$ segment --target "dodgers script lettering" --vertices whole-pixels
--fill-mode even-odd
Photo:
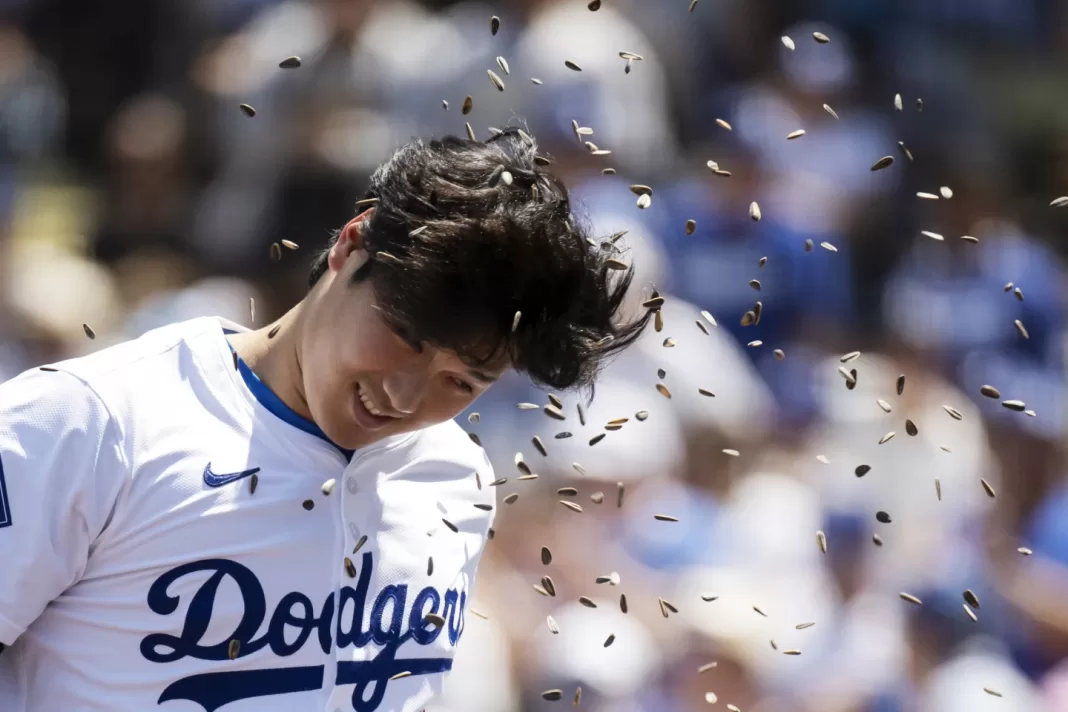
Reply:
[[[167,590],[184,577],[210,572],[210,576],[189,599],[180,634],[156,633],[146,636],[139,645],[142,656],[152,663],[166,664],[188,658],[219,663],[219,670],[182,678],[165,688],[157,701],[189,700],[211,712],[238,700],[323,689],[327,666],[277,667],[252,670],[227,670],[230,640],[240,641],[239,659],[267,650],[279,659],[292,656],[313,640],[325,654],[349,648],[379,647],[377,654],[370,660],[336,662],[335,686],[353,685],[352,702],[355,712],[374,712],[382,704],[390,678],[402,671],[421,676],[451,670],[452,657],[395,659],[399,650],[406,642],[425,647],[433,644],[443,632],[454,649],[463,631],[467,591],[449,588],[444,594],[431,587],[422,588],[410,602],[407,584],[386,585],[372,601],[368,615],[368,590],[373,570],[372,553],[364,553],[356,589],[346,586],[326,597],[317,611],[310,597],[297,591],[285,594],[268,617],[267,599],[258,577],[248,568],[229,559],[209,559],[184,564],[161,575],[148,590],[147,603],[151,611],[165,617],[177,612],[181,601]],[[220,641],[205,642],[203,638],[210,625],[219,586],[227,578],[239,588],[244,610],[234,630]],[[429,613],[439,614],[448,622],[443,629],[426,622]]]

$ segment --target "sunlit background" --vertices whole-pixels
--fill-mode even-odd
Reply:
[[[612,0],[593,13],[583,0],[512,0],[495,4],[393,0],[0,0],[0,379],[45,362],[83,354],[169,322],[208,314],[263,326],[302,297],[312,254],[350,217],[374,167],[409,138],[518,125],[536,135],[601,236],[625,229],[642,286],[656,285],[667,298],[663,326],[608,369],[581,425],[574,396],[565,396],[564,423],[515,405],[548,400],[519,377],[506,380],[475,405],[481,419],[462,427],[479,435],[502,478],[495,538],[483,559],[448,696],[426,712],[515,712],[562,708],[582,686],[581,709],[603,712],[670,712],[737,707],[746,712],[1068,711],[1068,487],[1062,443],[1068,429],[1065,237],[1068,213],[1049,204],[1068,191],[1068,5],[1051,0],[698,0]],[[595,157],[573,135],[571,120],[594,131],[582,137],[613,153]],[[557,505],[559,487],[577,487],[582,514]],[[630,183],[653,186],[652,206],[639,210]],[[614,418],[631,419],[591,448],[588,441]],[[517,451],[540,477],[517,483]],[[269,246],[284,239],[300,245],[272,262]],[[965,588],[978,596],[977,622],[965,615]],[[547,573],[556,584],[555,599],[533,589]],[[1003,408],[1007,399],[1022,400],[1033,415]],[[304,59],[299,70],[277,67],[290,54]],[[760,299],[760,324],[740,325]],[[505,92],[493,88],[485,70],[503,75]],[[887,170],[869,170],[882,155],[897,159]],[[552,687],[565,691],[560,703],[541,700]],[[628,74],[620,50],[640,54]],[[1000,389],[1001,400],[979,395],[986,383]],[[719,323],[699,331],[702,309]],[[530,443],[534,434],[546,441],[547,458]],[[858,371],[853,390],[838,369]],[[678,609],[664,618],[658,597]]]

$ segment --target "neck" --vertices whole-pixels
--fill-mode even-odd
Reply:
[[[302,301],[279,319],[257,330],[229,335],[229,340],[237,354],[260,379],[274,393],[291,409],[308,420],[312,419],[303,388],[302,370],[299,345],[303,328]],[[277,326],[277,332],[270,336]]]

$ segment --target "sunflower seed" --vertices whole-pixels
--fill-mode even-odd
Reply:
[[[698,390],[699,394],[700,394],[707,397],[715,397],[715,394],[703,388],[699,388]]]
[[[679,522],[678,518],[668,515],[658,514],[654,514],[654,519],[659,521],[672,522]]]
[[[299,68],[302,62],[300,56],[289,56],[281,61],[278,66],[283,69],[288,69]]]
[[[510,75],[510,68],[506,59],[502,56],[498,56],[496,59],[497,64],[506,75]]]
[[[947,186],[942,186],[939,190],[942,197],[946,199],[951,199],[954,194],[951,188]]]
[[[921,234],[937,241],[944,241],[943,235],[929,231],[921,231]]]
[[[688,12],[692,13],[698,3],[698,0],[691,0],[690,4],[689,5]]]
[[[718,701],[718,697],[715,693],[710,691],[711,692],[706,692],[705,697],[705,701],[710,704],[716,704]]]
[[[255,116],[256,112],[255,108],[248,104],[239,104],[239,107],[243,113],[250,118]]]
[[[892,409],[889,403],[882,399],[878,399],[877,403],[882,410],[887,413],[891,413]]]
[[[888,524],[892,521],[890,516],[887,512],[883,511],[879,511],[876,515],[877,521],[884,524]]]
[[[979,600],[975,593],[971,589],[967,589],[962,593],[963,597],[967,604],[973,608],[978,609],[980,608]]]
[[[878,534],[873,534],[872,540],[875,545],[879,547],[883,546],[883,542],[881,538]]]
[[[625,485],[621,482],[617,482],[617,508],[621,508],[623,504],[624,500],[625,490]]]
[[[718,662],[713,661],[700,666],[697,670],[698,674],[702,674],[718,666]]]
[[[848,390],[854,390],[857,384],[857,379],[858,373],[856,369],[851,369],[849,373],[850,377],[846,382],[846,386]]]
[[[578,597],[578,602],[582,605],[589,608],[597,608],[597,604],[587,597],[583,596]]]
[[[462,109],[461,110],[463,115],[468,115],[471,111],[473,107],[473,99],[469,94],[465,99],[462,105]]]
[[[588,10],[592,11],[596,11],[600,9],[603,0],[591,0],[587,5]]]
[[[609,259],[605,261],[605,266],[610,269],[620,271],[628,269],[627,264],[621,261],[613,259]]]
[[[816,624],[813,622],[808,622],[800,624],[795,626],[795,630],[803,630],[814,626]]]
[[[638,209],[646,209],[651,206],[652,200],[650,194],[643,194],[638,197],[636,202]]]
[[[822,44],[830,43],[830,39],[824,34],[820,32],[814,32],[813,37],[816,42]]]
[[[810,252],[813,250],[814,242],[810,239],[806,239],[804,242],[804,252]]]
[[[936,477],[935,476],[934,481],[936,492],[936,497],[940,502],[942,498],[941,485],[940,478]]]
[[[557,490],[556,494],[559,496],[577,496],[578,492],[576,488],[572,487],[562,487]]]
[[[779,349],[775,349],[773,353],[776,359],[781,361],[785,359],[785,354],[783,350]]]
[[[321,491],[324,496],[329,496],[334,490],[336,486],[336,479],[331,478],[324,482],[321,487]]]
[[[661,598],[658,598],[662,608],[673,613],[678,613],[678,609],[671,603],[665,599]]]
[[[367,535],[362,535],[355,545],[352,554],[356,554],[361,547],[365,544],[368,538]]]
[[[544,406],[543,410],[546,415],[557,420],[565,420],[566,417],[560,408],[557,406],[551,404]]]
[[[924,192],[917,192],[916,196],[922,199],[933,200],[938,200],[939,196],[935,194]]]
[[[918,430],[914,422],[909,419],[906,419],[905,424],[906,433],[911,436],[915,436],[918,434]]]
[[[542,577],[541,582],[542,587],[545,589],[549,596],[554,597],[556,596],[557,591],[556,591],[554,582],[550,576],[546,575]]]
[[[916,605],[922,605],[922,601],[918,598],[910,594],[905,592],[900,592],[899,597],[903,600],[912,603]]]
[[[995,492],[991,485],[984,479],[980,478],[981,485],[986,493],[990,498],[995,498]]]
[[[805,135],[806,131],[802,129],[798,129],[791,132],[786,136],[787,140],[793,140]]]
[[[717,169],[713,171],[715,175],[728,178],[732,176],[731,172],[724,170]]]
[[[1033,410],[1024,410],[1025,415],[1027,415],[1031,417],[1037,417],[1037,413]]]
[[[492,511],[493,508],[492,505],[479,503],[476,503],[474,506],[482,511]]]
[[[537,78],[532,78],[531,80],[533,84],[538,85],[542,85],[543,81]]]
[[[511,493],[504,498],[504,503],[508,505],[513,504],[519,497],[519,493]]]
[[[759,292],[761,288],[761,284],[759,280],[753,279],[748,282],[749,286],[755,290]]]
[[[236,639],[232,639],[229,643],[228,648],[228,656],[230,660],[234,660],[239,657],[240,649],[240,641]]]
[[[722,119],[718,118],[714,122],[721,127],[729,131],[733,130],[730,124],[726,121]]]
[[[783,44],[787,49],[792,51],[795,50],[795,44],[793,40],[788,36],[782,36],[781,40]]]
[[[898,146],[901,151],[910,161],[914,160],[913,156],[910,151],[905,145],[903,141],[898,141]]]
[[[827,545],[826,536],[823,531],[817,531],[816,535],[817,543],[821,553],[826,554],[827,552]]]
[[[466,131],[470,141],[477,141],[477,138],[472,127],[469,122],[465,122]]]
[[[490,19],[490,25],[491,35],[496,35],[500,27],[500,18],[497,16],[492,16]]]
[[[740,452],[737,450],[728,448],[721,451],[728,456],[736,457],[740,457]]]
[[[766,618],[768,617],[767,614],[762,611],[759,607],[755,606],[752,606],[753,610],[762,616]]]
[[[997,388],[989,385],[983,385],[980,389],[980,394],[986,397],[993,399],[999,399],[1001,395]]]
[[[957,410],[947,405],[942,405],[943,409],[954,419],[959,421],[963,419],[963,415]]]
[[[816,459],[821,462],[825,464],[830,464],[830,460],[825,456],[821,454],[816,456]]]
[[[1002,402],[1003,407],[1004,407],[1017,412],[1023,412],[1026,408],[1025,402],[1018,400],[1007,400]]]
[[[1024,301],[1023,295],[1021,290],[1018,287],[1014,289],[1014,295],[1017,299],[1019,301]]]
[[[84,323],[82,325],[84,333],[90,340],[94,340],[96,337],[96,333],[88,324]]]
[[[311,511],[314,507],[314,501],[310,500],[306,500],[302,503],[302,507],[307,511]]]
[[[629,186],[630,191],[636,195],[640,195],[647,194],[652,195],[653,189],[649,186],[642,184],[633,184]]]
[[[354,578],[357,576],[357,572],[356,568],[354,564],[350,558],[346,557],[344,560],[344,566],[347,574],[350,578]]]
[[[564,64],[567,68],[577,72],[582,71],[580,66],[574,62],[570,60],[565,60]]]
[[[726,708],[729,712],[741,712],[740,708],[732,704],[728,704],[727,703]]]
[[[581,513],[583,511],[581,506],[573,502],[568,501],[564,500],[560,500],[559,503],[573,511]]]
[[[855,381],[855,377],[848,371],[843,367],[838,367],[838,372],[847,382],[851,381]]]
[[[1068,196],[1063,196],[1055,199],[1051,201],[1050,206],[1057,208],[1068,206]]]
[[[249,483],[249,491],[250,495],[254,495],[258,486],[258,481],[259,479],[257,474],[253,473],[250,478]]]
[[[892,431],[884,435],[879,441],[880,445],[884,444],[893,438],[896,434],[896,432]]]
[[[894,163],[894,158],[891,156],[884,156],[874,163],[871,168],[871,171],[876,171],[884,169],[890,166]]]
[[[719,596],[707,594],[702,594],[701,597],[704,602],[712,602],[718,599]]]
[[[656,296],[642,303],[642,307],[648,309],[658,309],[664,305],[665,301],[664,297],[660,296]]]
[[[693,235],[696,230],[696,221],[692,219],[688,219],[685,224],[685,234],[689,236],[689,235]]]
[[[505,85],[503,81],[496,73],[491,70],[487,70],[487,73],[491,81],[498,91],[503,92],[505,88]]]
[[[857,478],[862,477],[872,470],[871,466],[866,464],[862,464],[855,468],[855,474]]]
[[[1024,547],[1019,547],[1017,550],[1021,555],[1028,556],[1032,555],[1033,551],[1031,549]]]
[[[550,596],[549,592],[541,585],[536,584],[532,586],[536,592],[546,597]]]
[[[992,696],[999,697],[999,698],[1004,696],[1001,693],[991,688],[983,687],[983,691]]]
[[[749,214],[750,218],[754,221],[760,221],[762,216],[761,210],[757,202],[754,201],[750,204],[749,209]]]
[[[1027,330],[1023,324],[1020,320],[1015,320],[1014,323],[1016,328],[1020,334],[1024,338],[1029,340],[1029,334]]]
[[[977,238],[970,236],[964,235],[966,236],[961,236],[961,239],[969,242],[977,244],[979,242],[978,238]]]
[[[895,94],[894,99],[894,108],[899,112],[903,110],[903,102],[902,98],[900,94]]]

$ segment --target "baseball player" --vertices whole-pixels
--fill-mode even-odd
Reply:
[[[307,298],[274,323],[253,332],[214,317],[173,324],[88,356],[30,370],[0,386],[0,639],[0,708],[3,712],[292,711],[418,712],[440,691],[459,641],[494,510],[491,466],[483,452],[452,420],[510,367],[555,390],[590,385],[603,358],[633,342],[649,315],[625,319],[618,314],[631,279],[612,242],[592,243],[571,214],[565,187],[545,169],[530,136],[511,129],[484,143],[454,138],[405,145],[374,173],[368,198],[313,267]]]

